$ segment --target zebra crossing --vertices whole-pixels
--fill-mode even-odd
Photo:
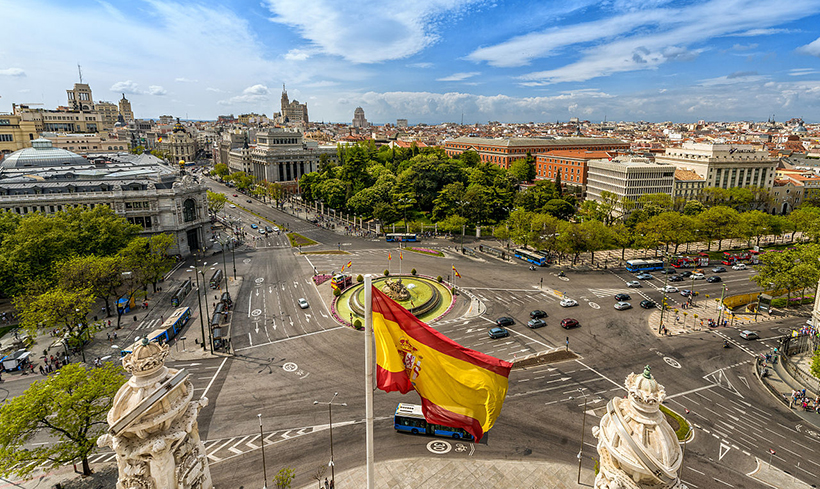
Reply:
[[[144,320],[134,329],[139,330],[143,330],[151,331],[158,328],[161,324],[160,318],[156,318],[149,320]]]

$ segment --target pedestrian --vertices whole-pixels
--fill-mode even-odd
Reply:
[[[110,343],[111,341],[111,333],[107,333],[107,338]]]
[[[113,339],[116,340],[117,338],[117,334],[116,330],[113,334]]]
[[[39,371],[41,375],[45,375],[45,371],[42,365],[39,366]]]
[[[324,483],[324,485],[325,489],[329,489],[329,483],[327,478],[325,478]]]

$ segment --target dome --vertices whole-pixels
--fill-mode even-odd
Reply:
[[[86,159],[79,155],[70,151],[53,147],[52,141],[42,138],[32,141],[32,147],[19,150],[7,156],[0,164],[0,168],[4,169],[23,168],[31,167],[38,168],[44,168],[62,166],[85,166],[90,164]]]
[[[794,129],[794,132],[797,133],[806,133],[808,132],[806,128],[804,127],[803,122],[800,122],[797,128]]]

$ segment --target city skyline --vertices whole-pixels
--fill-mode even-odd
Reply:
[[[34,0],[23,4],[1,0],[7,39],[16,39],[15,50],[0,50],[0,111],[10,111],[12,103],[42,103],[49,108],[66,104],[65,91],[78,81],[77,64],[82,65],[83,81],[91,86],[95,101],[117,101],[125,92],[138,118],[157,118],[165,113],[192,119],[215,119],[219,114],[277,113],[283,83],[291,99],[308,104],[312,121],[351,122],[355,108],[361,105],[368,120],[378,124],[406,118],[411,124],[449,122],[549,122],[567,119],[672,121],[789,119],[797,116],[816,123],[820,101],[820,32],[817,28],[820,0],[797,0],[773,9],[770,3],[748,0],[720,0],[681,2],[616,0],[602,5],[586,0],[567,3],[519,1],[496,3],[480,0],[432,0],[415,2],[411,11],[396,3],[266,0],[260,3],[233,0],[216,7],[194,2],[106,2]]]

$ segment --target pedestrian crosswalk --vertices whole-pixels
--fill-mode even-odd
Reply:
[[[139,330],[144,330],[151,331],[157,328],[161,325],[161,318],[154,318],[156,319],[144,320],[134,329]]]
[[[607,297],[611,297],[616,294],[625,292],[625,289],[621,288],[622,289],[614,288],[589,288],[589,292],[599,298]]]

